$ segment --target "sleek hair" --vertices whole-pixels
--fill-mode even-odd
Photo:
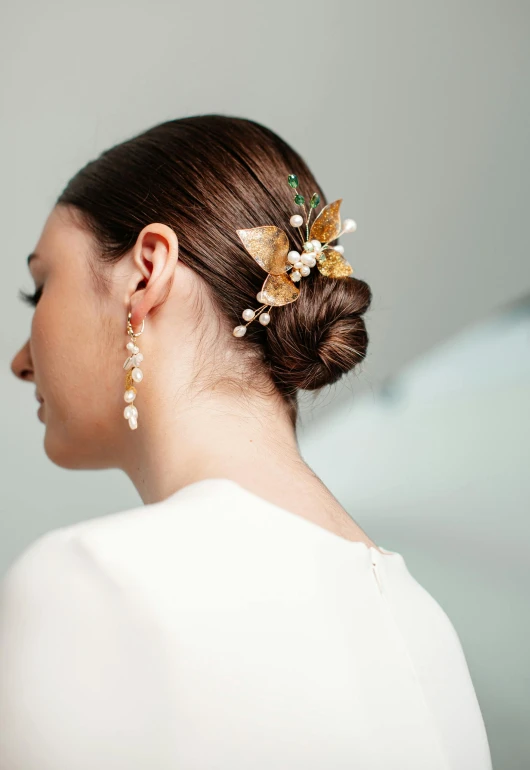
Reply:
[[[299,389],[315,391],[334,382],[364,360],[369,339],[363,317],[373,299],[368,284],[354,277],[335,279],[322,276],[316,268],[301,283],[297,301],[272,310],[270,324],[250,323],[243,339],[231,335],[245,307],[257,308],[256,297],[267,274],[245,250],[235,230],[273,224],[287,231],[292,248],[302,251],[303,239],[300,231],[289,226],[290,215],[301,212],[293,200],[293,190],[286,184],[289,173],[298,175],[301,191],[317,192],[321,202],[314,217],[327,202],[324,194],[302,157],[270,129],[252,120],[214,114],[194,116],[167,121],[111,148],[82,168],[68,183],[55,203],[71,207],[81,226],[94,238],[97,250],[92,268],[97,290],[103,294],[110,290],[105,266],[118,262],[133,246],[141,229],[151,222],[163,222],[173,229],[179,238],[179,259],[202,278],[226,335],[226,343],[246,352],[250,383],[263,374],[284,399],[294,426],[298,410],[296,396]]]

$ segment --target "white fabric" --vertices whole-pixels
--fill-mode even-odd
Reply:
[[[267,502],[229,479],[215,478],[189,484],[162,502],[89,520],[50,532],[33,542],[11,566],[0,586],[0,770],[491,770],[491,760],[484,723],[459,638],[445,611],[409,572],[402,554],[348,541],[299,516]]]

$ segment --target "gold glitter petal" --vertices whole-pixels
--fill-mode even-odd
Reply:
[[[276,275],[284,273],[288,266],[287,256],[289,249],[289,243],[287,235],[279,228],[275,226],[265,226],[248,229],[240,229],[236,231],[246,250],[266,272]]]
[[[311,227],[310,232],[309,240],[316,239],[324,244],[337,238],[341,230],[340,207],[343,199],[339,199],[325,206],[314,221]]]
[[[322,254],[327,258],[323,261],[317,260],[317,267],[321,274],[327,277],[336,278],[349,277],[353,272],[353,268],[344,258],[340,253],[332,249],[326,249]]]
[[[300,291],[289,276],[286,274],[276,275],[270,274],[265,280],[261,290],[262,298],[262,302],[268,305],[276,306],[280,306],[288,304],[294,301],[298,298]]]

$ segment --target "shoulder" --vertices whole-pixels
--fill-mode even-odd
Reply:
[[[30,770],[103,767],[110,753],[116,757],[116,767],[148,767],[142,752],[157,745],[155,738],[167,707],[164,692],[167,669],[153,636],[149,617],[138,604],[136,594],[125,581],[115,577],[81,533],[86,529],[76,526],[52,531],[38,538],[12,563],[0,584],[0,719],[3,729],[0,744],[0,767],[23,767]]]
[[[29,545],[9,567],[0,584],[0,676],[7,669],[18,666],[24,655],[29,662],[33,658],[48,657],[48,662],[60,650],[66,647],[86,644],[92,633],[92,625],[95,619],[108,615],[116,608],[118,589],[89,548],[68,528],[51,531],[41,536]]]
[[[84,534],[92,528],[77,524],[50,531],[39,537],[26,547],[10,566],[0,582],[0,683],[5,672],[10,670],[22,676],[22,669],[33,661],[50,672],[64,668],[65,676],[69,665],[76,666],[85,657],[89,659],[111,653],[111,642],[120,638],[124,643],[142,617],[136,604],[135,597],[114,563],[100,554],[96,545]]]
[[[18,600],[33,594],[43,596],[51,589],[62,588],[63,592],[74,588],[77,580],[94,578],[101,574],[101,568],[91,550],[79,534],[78,524],[52,530],[40,536],[26,547],[7,569],[0,584],[0,606],[3,610],[6,598],[15,595]]]
[[[28,545],[11,564],[6,571],[0,584],[2,607],[5,599],[14,593],[22,595],[30,589],[45,591],[47,581],[53,581],[66,567],[73,568],[78,570],[86,560],[73,540],[69,528],[59,528],[48,532],[40,536]]]
[[[0,580],[0,612],[5,615],[7,601],[14,600],[52,601],[55,596],[73,600],[76,592],[85,591],[89,585],[94,592],[97,587],[107,592],[114,586],[129,584],[134,572],[146,575],[155,564],[167,563],[174,568],[176,559],[180,564],[192,563],[191,554],[197,559],[207,542],[213,544],[207,533],[216,524],[219,529],[219,511],[228,503],[223,497],[210,494],[190,494],[184,489],[178,496],[172,496],[170,500],[130,508],[120,511],[91,518],[49,531],[33,541],[16,557]],[[223,523],[226,531],[228,523],[225,516]]]
[[[51,530],[39,536],[24,548],[9,566],[0,582],[0,589],[2,597],[8,592],[28,590],[30,586],[44,591],[47,584],[77,575],[86,579],[101,577],[103,573],[108,573],[109,564],[105,561],[106,543],[110,548],[114,543],[117,548],[121,538],[129,538],[128,533],[137,531],[146,517],[147,509],[152,506],[141,506],[114,513],[97,516]]]

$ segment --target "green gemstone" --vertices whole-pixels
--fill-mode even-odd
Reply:
[[[314,193],[311,198],[310,203],[311,208],[315,208],[320,203],[320,199],[317,193]]]
[[[298,205],[302,206],[305,202],[305,199],[303,195],[297,194],[294,198],[294,202]]]
[[[288,184],[293,188],[297,188],[299,184],[299,181],[297,176],[293,174],[292,174],[288,176]]]

